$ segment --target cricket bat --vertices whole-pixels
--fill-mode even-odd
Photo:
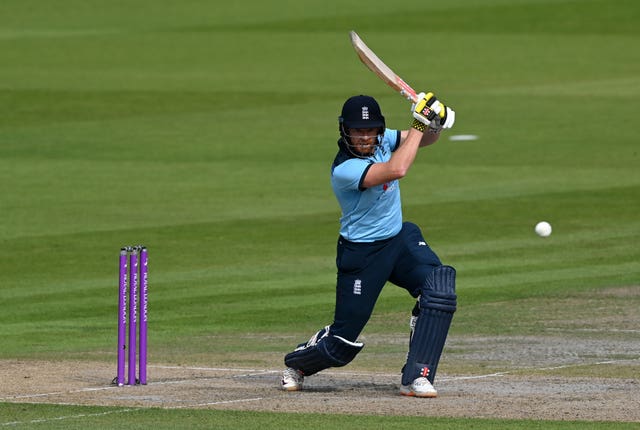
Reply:
[[[361,61],[374,73],[391,87],[412,102],[417,102],[417,95],[415,90],[401,78],[378,57],[362,40],[355,31],[350,31],[351,42],[353,47]]]

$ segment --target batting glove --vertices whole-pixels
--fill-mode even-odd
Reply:
[[[429,128],[437,133],[443,129],[448,129],[453,127],[455,120],[455,111],[449,107],[445,106],[444,104],[437,100],[430,106],[437,115],[430,121]]]
[[[426,127],[430,125],[432,121],[437,120],[437,112],[432,109],[432,105],[437,102],[437,100],[432,92],[426,94],[422,92],[417,95],[417,101],[412,106],[412,115],[414,119],[412,127],[420,131],[424,131]]]

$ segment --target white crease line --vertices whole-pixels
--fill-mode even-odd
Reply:
[[[126,385],[122,386],[110,385],[112,386],[94,387],[87,387],[82,389],[43,393],[39,393],[20,395],[1,397],[0,401],[9,401],[23,399],[30,399],[44,397],[49,397],[67,394],[112,390],[116,389],[125,390],[129,388],[134,388],[139,386],[132,386]],[[203,377],[201,378],[171,380],[151,382],[146,385],[149,386],[155,386],[191,383],[195,381],[202,381],[219,379],[216,377]],[[268,374],[275,374],[281,372],[276,370],[270,371],[265,370],[261,373]],[[231,375],[232,378],[251,376],[259,374],[248,374],[246,375]],[[224,369],[227,371],[233,371],[234,369]],[[182,368],[176,367],[176,369],[186,369]],[[237,370],[247,370],[245,369],[236,369]],[[219,371],[223,369],[217,369]]]
[[[46,397],[55,395],[64,394],[64,392],[52,392],[48,393],[43,393],[33,394],[23,395],[9,396],[1,398],[0,397],[0,401],[3,401],[15,399],[24,399],[29,398]]]
[[[81,414],[64,416],[42,419],[37,419],[25,421],[19,421],[0,423],[0,426],[12,426],[26,424],[35,424],[72,419],[84,418],[102,416],[118,413],[124,413],[138,410],[140,409],[120,409],[122,410],[107,411],[99,413],[87,414]]]
[[[576,332],[599,333],[631,333],[633,334],[640,333],[640,330],[636,329],[606,329],[576,328],[569,331]],[[557,332],[566,332],[567,330],[559,328],[547,328],[546,330]]]
[[[165,366],[156,365],[148,367],[152,368],[165,369],[188,370],[211,371],[221,371],[230,372],[228,371],[236,372],[240,371],[245,372],[253,372],[272,373],[276,373],[280,372],[279,370],[259,369],[235,368],[230,368],[208,367],[195,367],[171,366]]]
[[[0,397],[0,401],[20,399],[24,399],[42,397],[56,396],[57,395],[68,394],[97,391],[110,390],[116,388],[123,388],[115,386],[97,387],[89,387],[76,390],[62,391],[57,392],[41,393],[23,395],[9,396],[1,398]]]
[[[506,371],[504,372],[498,372],[490,374],[480,375],[467,376],[463,376],[445,377],[439,378],[439,381],[458,381],[465,380],[484,379],[494,377],[499,377],[507,375],[512,372]]]
[[[284,369],[275,370],[271,369],[259,369],[237,368],[207,367],[193,367],[185,366],[187,367],[177,366],[148,366],[160,369],[191,370],[204,371],[237,372],[246,372],[245,374],[235,375],[231,377],[255,376],[273,374],[280,374]],[[373,372],[336,371],[326,370],[321,373],[327,375],[343,375],[347,376],[352,375],[356,376],[363,375],[391,376],[393,375]]]
[[[558,366],[541,368],[537,369],[534,368],[533,370],[545,371],[546,370],[555,370],[568,368],[572,367],[576,367],[596,365],[600,365],[615,364],[619,363],[628,362],[640,361],[640,357],[635,359],[629,359],[611,360],[603,361],[592,363],[583,363],[563,365]]]
[[[231,400],[212,402],[202,403],[200,404],[186,405],[174,407],[168,407],[165,409],[179,409],[195,407],[199,407],[219,405],[226,404],[240,403],[247,402],[263,400],[263,396],[258,398],[253,398],[241,399]]]
[[[450,381],[465,380],[482,379],[494,377],[500,377],[522,371],[540,371],[559,370],[574,367],[614,364],[618,363],[640,361],[640,357],[636,359],[630,359],[610,360],[592,363],[580,363],[556,366],[540,368],[527,368],[517,369],[510,371],[498,372],[490,374],[470,376],[445,377],[438,379],[441,381]]]

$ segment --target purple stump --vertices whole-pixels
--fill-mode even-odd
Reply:
[[[138,281],[138,252],[136,247],[131,252],[129,261],[130,277],[129,300],[129,328],[128,373],[128,385],[136,385],[136,351],[137,307]]]
[[[140,310],[139,337],[139,382],[143,385],[147,383],[147,314],[148,292],[148,272],[147,268],[148,262],[148,253],[146,247],[142,246],[140,254],[140,299],[141,297]]]
[[[126,322],[127,316],[126,312],[127,276],[127,252],[126,248],[122,248],[120,252],[119,265],[119,288],[118,311],[118,326],[117,349],[117,373],[116,382],[118,386],[124,385],[125,371],[126,330]]]

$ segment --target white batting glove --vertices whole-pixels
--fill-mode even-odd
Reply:
[[[444,104],[437,100],[430,106],[436,112],[436,117],[432,119],[428,127],[436,132],[438,132],[444,129],[448,129],[452,128],[455,122],[455,111],[449,107],[445,106]]]

